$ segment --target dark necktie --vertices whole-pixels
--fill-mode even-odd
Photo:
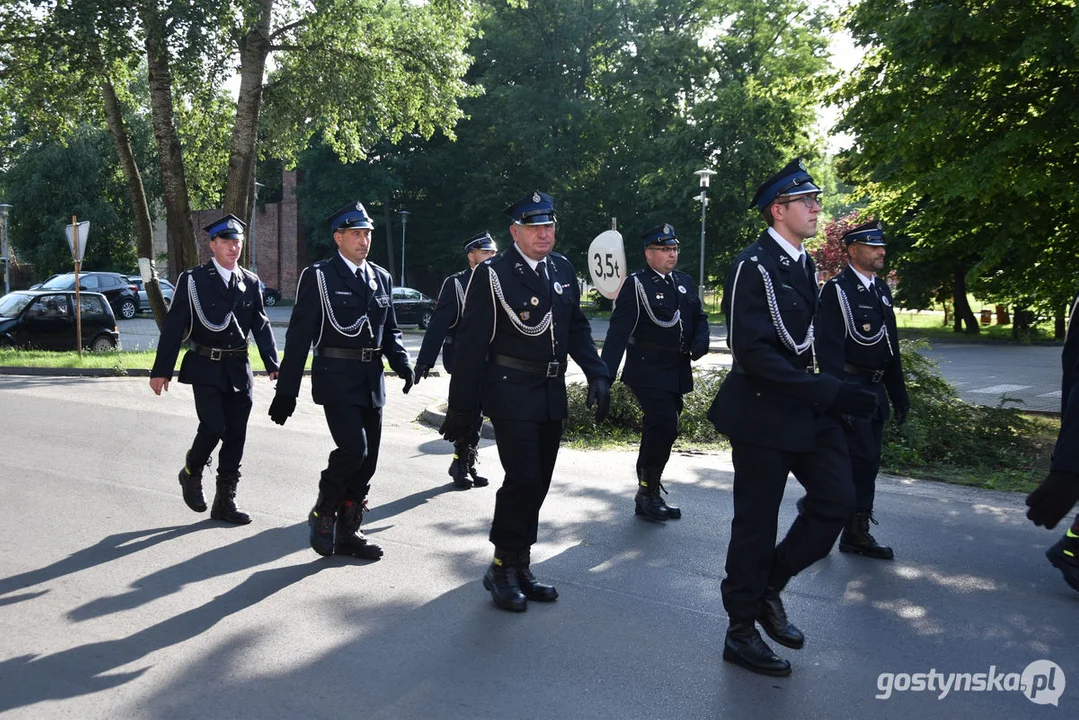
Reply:
[[[364,272],[362,268],[357,268],[355,272],[356,278],[362,283],[366,283],[366,278]]]
[[[537,264],[536,271],[543,289],[544,294],[549,294],[549,289],[550,285],[546,271],[546,261],[541,261]]]
[[[228,287],[230,291],[234,291],[237,287],[238,283],[237,282],[237,278],[235,273],[231,273],[230,278],[228,283]]]

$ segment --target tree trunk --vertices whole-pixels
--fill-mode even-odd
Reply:
[[[966,334],[980,334],[979,324],[967,300],[967,294],[965,274],[966,270],[962,267],[957,267],[954,272],[954,323],[953,330],[957,333],[964,332],[962,325],[966,324]]]
[[[403,280],[396,275],[395,267],[395,260],[393,236],[393,214],[390,208],[390,203],[387,197],[383,202],[386,232],[387,250],[387,269],[393,277],[398,279],[394,284],[399,286],[403,285]]]
[[[175,128],[172,100],[171,73],[164,22],[158,12],[156,0],[142,0],[140,10],[146,35],[145,39],[153,130],[159,154],[169,238],[169,276],[175,282],[182,271],[198,264],[198,250],[191,221],[191,212],[181,147]]]
[[[270,41],[273,0],[259,0],[251,6],[258,15],[250,30],[239,42],[240,68],[240,86],[237,100],[235,121],[231,144],[224,207],[224,211],[238,217],[250,226],[257,154],[257,139],[263,92],[265,68],[271,45]],[[241,264],[250,266],[250,243],[245,243]]]

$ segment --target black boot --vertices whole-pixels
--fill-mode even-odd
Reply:
[[[507,549],[496,548],[493,562],[489,567],[483,579],[483,587],[489,591],[496,606],[502,609],[515,612],[521,612],[527,610],[527,601],[525,595],[521,592],[516,565],[516,553]]]
[[[217,476],[216,493],[211,512],[212,519],[240,525],[251,523],[251,517],[237,508],[235,502],[235,497],[238,483],[240,476],[239,472],[219,472]]]
[[[847,523],[840,538],[839,547],[841,552],[861,554],[871,558],[891,560],[895,557],[892,548],[880,545],[869,531],[870,521],[877,524],[871,510],[857,510]]]
[[[1047,550],[1045,554],[1054,567],[1060,569],[1068,585],[1079,592],[1079,536],[1069,529],[1065,536]]]
[[[768,588],[760,602],[760,610],[757,620],[770,638],[784,646],[794,649],[801,649],[804,645],[804,634],[788,620],[785,610],[781,600],[779,590]]]
[[[468,476],[468,449],[467,445],[457,444],[454,447],[454,453],[448,473],[453,479],[453,484],[455,488],[462,489],[468,489],[472,487],[472,483]]]
[[[555,587],[538,582],[530,569],[530,550],[526,549],[517,553],[517,578],[522,593],[529,600],[541,602],[552,602],[558,598],[558,593]]]
[[[334,554],[354,556],[365,560],[379,560],[383,555],[382,547],[368,541],[360,529],[363,513],[366,509],[366,502],[344,501],[338,509],[334,541]]]
[[[204,512],[208,509],[203,493],[202,478],[204,465],[192,465],[190,458],[190,452],[188,452],[185,461],[185,466],[179,473],[179,482],[182,488],[183,499],[189,508],[196,512]]]
[[[662,494],[657,495],[659,501],[667,511],[668,519],[680,519],[682,515],[680,508],[667,503],[662,496],[664,494],[669,494],[666,490],[661,481],[663,470],[662,468],[645,468],[646,476],[651,484],[657,485]]]
[[[736,621],[732,618],[729,628],[726,634],[723,655],[724,660],[741,666],[755,673],[772,676],[787,676],[791,674],[791,667],[788,661],[778,657],[762,639],[752,619]]]
[[[638,470],[638,489],[635,499],[635,514],[641,516],[646,520],[654,522],[665,522],[669,516],[666,508],[660,496],[660,485],[658,480],[653,481],[649,469]]]
[[[315,505],[309,514],[308,523],[310,527],[309,540],[312,549],[320,555],[329,556],[334,553],[334,529],[337,511],[339,503],[325,500],[320,492]]]
[[[471,445],[468,449],[468,471],[472,479],[473,486],[478,487],[485,487],[489,485],[489,480],[477,474],[476,464],[478,460],[478,448]]]

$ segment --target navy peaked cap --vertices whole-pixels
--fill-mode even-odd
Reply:
[[[860,243],[872,246],[885,246],[884,235],[882,225],[879,221],[871,221],[853,228],[845,232],[842,237],[844,243],[848,246],[854,243]]]
[[[233,239],[244,240],[245,230],[246,225],[243,221],[231,214],[229,214],[204,227],[204,230],[208,232],[211,241],[218,237],[223,237],[229,239]]]
[[[750,204],[751,208],[755,206],[762,211],[773,203],[778,197],[799,195],[813,193],[820,193],[821,189],[816,185],[807,171],[800,157],[790,163],[759,186]]]
[[[473,250],[492,250],[497,251],[497,246],[489,232],[485,232],[474,235],[464,242],[463,247],[464,252],[468,253]]]
[[[329,216],[328,221],[333,232],[352,228],[373,229],[373,222],[361,202],[357,201],[335,211]]]
[[[680,245],[672,225],[668,224],[663,224],[644,233],[641,238],[645,247],[652,245],[667,246],[675,246]]]
[[[514,224],[525,225],[544,225],[556,223],[556,217],[554,213],[554,200],[552,196],[536,190],[507,207],[504,212],[509,216]]]

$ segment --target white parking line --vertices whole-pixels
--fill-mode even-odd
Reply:
[[[1034,386],[1024,385],[1000,384],[984,388],[967,390],[965,392],[971,393],[988,394],[999,394],[1028,389]]]

